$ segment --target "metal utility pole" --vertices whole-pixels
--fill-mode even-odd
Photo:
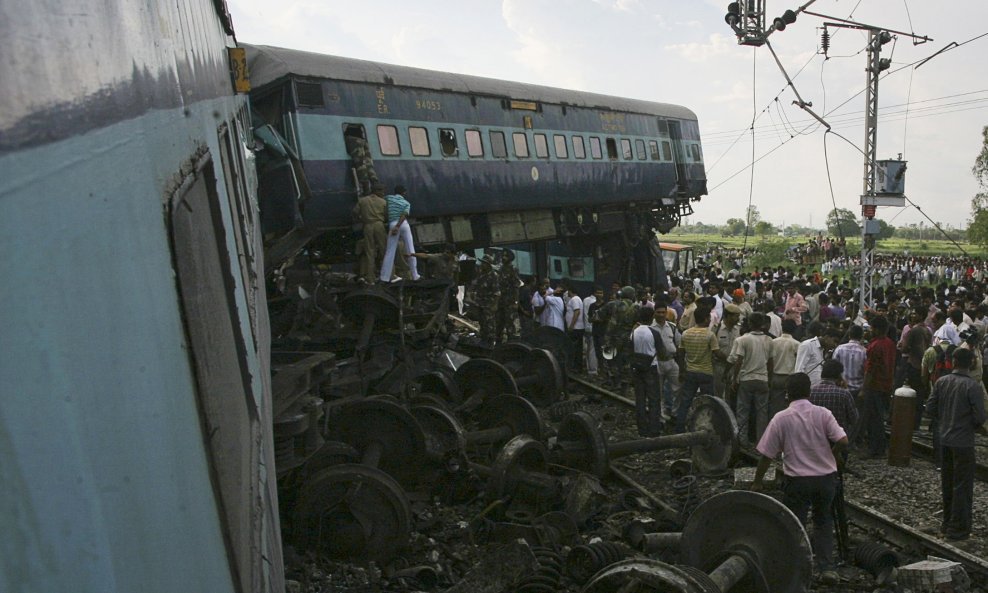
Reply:
[[[831,125],[810,109],[811,103],[803,101],[767,39],[774,31],[782,31],[802,13],[826,19],[822,43],[824,55],[828,51],[830,38],[827,27],[868,30],[866,107],[865,125],[863,189],[860,198],[863,219],[860,270],[860,284],[859,315],[873,306],[873,286],[875,240],[881,227],[875,217],[878,206],[905,206],[904,177],[906,163],[901,160],[877,161],[878,92],[880,73],[889,68],[892,60],[880,58],[881,47],[893,39],[892,34],[910,37],[916,44],[933,40],[928,37],[877,27],[813,12],[807,9],[815,0],[808,1],[794,10],[787,10],[772,21],[772,26],[765,28],[765,0],[739,0],[729,4],[725,21],[734,31],[741,45],[757,46],[768,45],[781,71],[798,99],[794,103],[809,113],[829,130]]]
[[[882,69],[881,48],[892,36],[887,32],[869,28],[869,36],[867,48],[868,65],[866,69],[867,82],[865,108],[864,169],[862,194],[860,200],[862,215],[862,246],[860,258],[860,279],[859,314],[873,306],[873,283],[875,240],[877,233],[877,223],[874,219],[877,209],[875,185],[876,176],[879,76]]]
[[[863,186],[860,202],[862,215],[860,267],[859,286],[859,315],[873,307],[874,255],[876,239],[881,225],[875,218],[878,206],[905,207],[904,184],[905,160],[877,160],[878,104],[878,91],[881,72],[891,67],[891,60],[881,58],[881,48],[893,39],[892,33],[912,38],[920,42],[932,41],[929,37],[894,31],[816,13],[804,11],[808,14],[838,21],[824,23],[824,37],[829,39],[828,27],[868,30],[866,78]]]

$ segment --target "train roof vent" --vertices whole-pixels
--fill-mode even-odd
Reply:
[[[322,86],[318,83],[295,81],[296,95],[299,106],[320,107],[325,106],[325,103],[322,91]]]

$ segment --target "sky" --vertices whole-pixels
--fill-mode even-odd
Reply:
[[[361,0],[353,3],[334,0],[227,0],[239,42],[277,46],[395,64],[683,105],[698,114],[710,193],[697,204],[689,222],[719,224],[732,217],[742,218],[750,199],[766,221],[820,227],[834,204],[859,214],[862,188],[867,32],[831,29],[829,59],[818,53],[824,19],[805,14],[769,39],[798,94],[831,124],[834,133],[827,134],[802,111],[768,47],[741,46],[724,20],[728,0]],[[959,44],[988,32],[988,3],[983,0],[818,0],[807,9],[830,16],[930,37],[932,41],[916,45],[903,34],[883,47],[882,56],[893,61],[879,87],[878,159],[907,159],[906,195],[935,221],[956,227],[965,227],[978,184],[971,171],[988,117],[988,36],[944,52],[918,68],[910,65],[955,42]],[[927,221],[916,208],[880,208],[877,216],[896,226]],[[806,0],[766,0],[769,20]]]

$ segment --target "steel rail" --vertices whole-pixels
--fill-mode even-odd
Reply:
[[[898,547],[915,552],[917,551],[962,564],[969,576],[976,577],[980,584],[988,583],[988,561],[906,525],[876,510],[845,498],[845,510],[850,521],[881,539]],[[759,460],[752,452],[742,451],[739,456],[755,464]]]
[[[928,462],[935,463],[934,447],[931,443],[915,437],[912,440],[912,451],[915,456]],[[979,481],[988,482],[988,467],[979,461],[975,467],[975,478]],[[890,431],[886,431],[887,436],[891,436]]]
[[[634,408],[636,404],[634,400],[631,399],[618,394],[599,386],[593,383],[570,374],[568,379],[580,385],[593,390],[605,396],[618,402]]]
[[[902,549],[921,552],[961,564],[972,579],[984,586],[988,581],[988,561],[904,524],[876,510],[850,500],[845,500],[845,507],[849,520],[881,539]],[[579,384],[585,386],[628,406],[634,407],[634,401],[581,379],[571,376],[569,378]],[[757,457],[750,452],[742,451],[740,456],[753,463],[757,463]],[[631,478],[622,472],[615,472],[612,466],[612,473],[627,483]],[[931,445],[928,450],[932,453]]]

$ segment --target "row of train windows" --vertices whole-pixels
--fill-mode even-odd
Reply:
[[[603,146],[600,137],[589,136],[586,143],[583,136],[573,135],[568,143],[566,135],[552,134],[552,141],[555,159],[570,159],[570,145],[573,158],[586,160],[589,146],[589,153],[592,159],[603,159],[605,147],[607,158],[615,160],[619,158],[618,142],[613,138],[605,138]],[[647,141],[640,139],[620,139],[620,156],[625,160],[673,160],[671,143],[667,140],[658,141],[654,140]],[[382,156],[401,156],[398,127],[391,125],[377,125],[377,133]],[[431,156],[432,150],[427,129],[423,127],[408,126],[408,138],[412,156]],[[452,157],[459,155],[458,139],[455,130],[441,127],[438,131],[439,146],[443,156]],[[468,157],[478,158],[485,157],[484,147],[480,130],[465,130],[465,137]],[[500,131],[489,131],[490,152],[494,158],[508,158],[507,139],[505,133]],[[528,135],[523,132],[513,132],[510,138],[515,158],[531,158]],[[533,133],[535,158],[549,158],[549,139],[547,134]],[[687,144],[687,156],[697,163],[701,161],[699,144]]]

